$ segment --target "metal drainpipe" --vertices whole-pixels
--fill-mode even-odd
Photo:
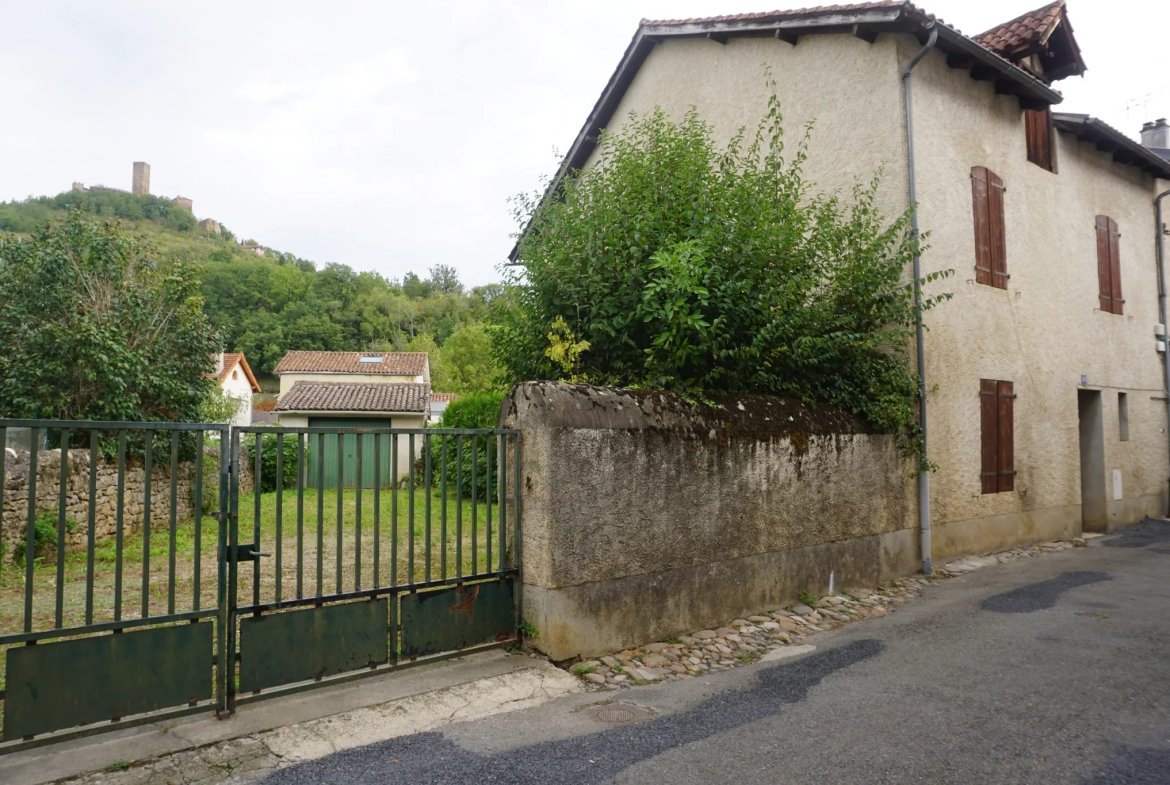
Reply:
[[[918,473],[920,547],[923,575],[932,575],[929,470],[924,467],[927,457],[927,417],[924,336],[921,308],[922,299],[920,286],[921,272],[920,254],[916,250],[913,260],[914,298],[918,314],[916,329],[916,356],[920,395],[921,460],[924,465]],[[911,208],[911,227],[913,239],[917,243],[919,232],[917,201],[911,73],[913,69],[937,43],[938,29],[931,20],[929,40],[908,63],[902,75],[905,105],[908,163],[909,197]]]
[[[1170,194],[1170,189],[1158,195],[1155,200],[1156,230],[1156,252],[1158,276],[1158,283],[1160,295],[1160,320],[1164,327],[1167,325],[1167,286],[1165,276],[1165,259],[1163,225],[1162,200]],[[1163,352],[1165,381],[1167,394],[1167,433],[1170,440],[1170,335],[1163,335],[1164,350]],[[1170,477],[1168,477],[1168,499],[1170,499]]]

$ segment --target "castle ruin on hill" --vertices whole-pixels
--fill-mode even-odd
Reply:
[[[150,195],[150,165],[145,162],[133,162],[131,195]],[[73,191],[86,191],[128,193],[123,189],[98,184],[87,187],[82,183],[75,181],[72,185]],[[188,212],[193,213],[193,200],[180,195],[170,199],[174,204]],[[215,225],[215,233],[219,233],[218,223],[212,221]]]

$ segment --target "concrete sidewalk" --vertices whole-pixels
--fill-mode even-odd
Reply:
[[[234,717],[221,721],[210,715],[198,715],[73,740],[0,757],[0,781],[6,785],[36,785],[81,777],[81,782],[154,783],[201,783],[244,782],[259,778],[278,768],[346,749],[420,731],[433,730],[448,724],[534,706],[583,689],[577,679],[540,659],[492,651],[351,682],[241,706]]]

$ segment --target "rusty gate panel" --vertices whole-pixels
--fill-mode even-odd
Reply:
[[[4,701],[4,740],[17,739],[64,728],[111,720],[212,698],[213,623],[200,622],[17,647],[7,650]]]
[[[514,598],[513,581],[506,579],[465,585],[403,596],[401,603],[402,657],[408,659],[447,652],[482,644],[507,640],[514,637]]]
[[[241,693],[330,676],[388,662],[388,599],[382,598],[371,601],[361,601],[241,618],[239,684]]]

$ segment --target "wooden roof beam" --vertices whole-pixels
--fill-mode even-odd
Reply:
[[[793,46],[797,45],[799,38],[799,34],[792,30],[781,28],[777,28],[775,32],[775,37],[779,40],[783,41]]]
[[[996,94],[1013,96],[1017,94],[1020,88],[1019,84],[1009,80],[1001,79],[997,79],[995,82],[995,90]]]
[[[970,74],[971,78],[977,81],[991,81],[997,78],[1000,72],[993,68],[988,66],[975,66],[971,68]]]
[[[968,55],[957,53],[951,53],[947,55],[946,61],[948,66],[955,69],[966,70],[974,66],[975,62],[973,58]]]
[[[705,37],[708,39],[724,45],[726,44],[730,36],[725,33],[708,32]]]
[[[1028,110],[1039,111],[1049,108],[1050,104],[1042,100],[1020,96],[1019,99],[1019,103],[1022,109]]]
[[[875,43],[878,34],[876,30],[860,24],[854,24],[852,27],[852,35],[861,39],[871,44]]]

